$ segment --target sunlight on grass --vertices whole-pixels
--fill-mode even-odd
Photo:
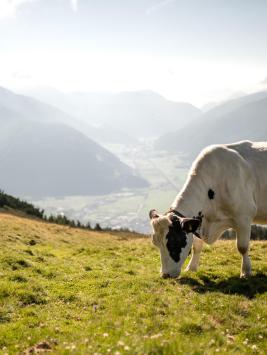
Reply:
[[[266,353],[267,337],[266,323],[267,311],[266,293],[267,289],[266,242],[253,242],[251,252],[254,273],[250,280],[242,280],[238,278],[240,263],[234,241],[222,241],[211,247],[206,247],[202,256],[200,270],[196,273],[183,273],[179,280],[164,280],[159,277],[159,268],[160,264],[158,252],[147,237],[120,233],[89,232],[35,221],[2,214],[0,218],[0,353],[19,353],[35,345],[50,346],[54,353],[63,354],[73,353],[124,354],[211,354],[224,352],[241,354]]]

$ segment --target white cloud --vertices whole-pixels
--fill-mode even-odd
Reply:
[[[6,19],[13,18],[15,17],[18,10],[21,6],[27,3],[34,1],[35,0],[0,0],[0,20],[2,19]]]
[[[152,6],[146,10],[146,12],[148,15],[159,10],[176,1],[177,0],[164,0],[162,1],[161,1]]]
[[[7,19],[15,18],[18,11],[21,6],[32,2],[37,0],[0,0],[0,20]],[[78,8],[78,0],[70,0],[71,4],[71,6],[74,12],[77,12]]]
[[[263,90],[262,86],[255,87],[255,83],[260,83],[266,75],[266,63],[255,65],[249,62],[232,61],[204,61],[189,58],[157,56],[151,62],[151,57],[140,54],[115,52],[109,54],[96,48],[76,50],[59,48],[53,50],[53,57],[47,48],[30,50],[26,49],[20,50],[17,56],[12,53],[2,52],[0,58],[0,85],[15,90],[19,90],[35,86],[50,86],[65,92],[80,91],[109,91],[113,92],[143,90],[149,89],[160,93],[170,100],[188,102],[200,107],[209,102],[220,102],[239,91],[247,93]]]
[[[71,0],[71,5],[74,12],[77,12],[78,8],[78,0]]]

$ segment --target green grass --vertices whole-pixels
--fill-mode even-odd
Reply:
[[[158,252],[147,238],[139,238],[135,235],[118,233],[114,234],[90,232],[54,225],[2,214],[0,220],[0,353],[20,353],[43,341],[48,342],[56,354],[210,354],[220,353],[239,354],[266,353],[267,345],[267,267],[265,257],[267,249],[267,242],[253,242],[251,250],[253,275],[248,281],[238,279],[240,260],[233,241],[223,241],[205,249],[201,260],[202,264],[199,273],[183,273],[179,280],[164,280],[159,277],[160,262]]]

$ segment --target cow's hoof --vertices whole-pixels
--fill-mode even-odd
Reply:
[[[241,279],[247,279],[251,277],[251,274],[249,273],[241,273],[240,276]]]

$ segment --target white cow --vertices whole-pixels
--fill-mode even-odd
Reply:
[[[163,215],[158,214],[154,209],[150,211],[151,224],[153,229],[152,241],[160,249],[161,263],[161,273],[163,277],[176,277],[180,274],[182,266],[186,259],[193,244],[193,254],[188,266],[187,270],[197,270],[201,251],[203,246],[203,241],[209,244],[214,243],[226,229],[233,228],[236,232],[238,250],[242,256],[241,277],[248,277],[251,273],[251,265],[248,253],[252,222],[260,224],[267,224],[267,142],[258,142],[242,141],[233,144],[217,145],[210,146],[203,150],[194,162],[189,173],[184,186],[173,202],[170,211]],[[195,232],[199,228],[200,240],[190,233]]]

